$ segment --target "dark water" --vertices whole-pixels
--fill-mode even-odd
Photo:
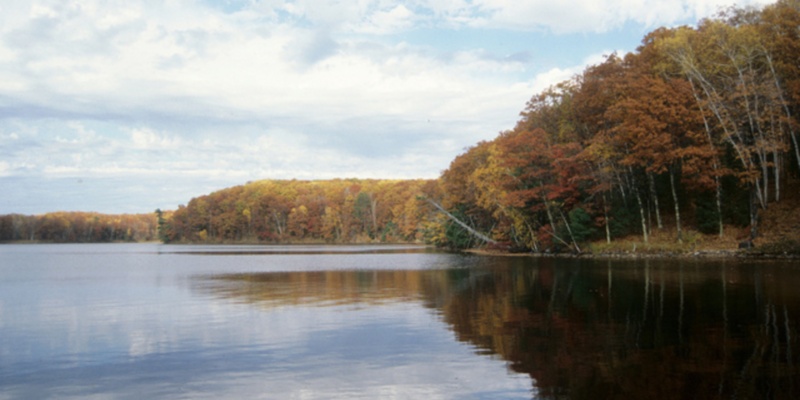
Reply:
[[[800,316],[800,265],[784,262],[605,261],[483,257],[438,253],[410,246],[284,246],[280,247],[119,245],[0,245],[0,399],[13,398],[422,398],[485,399],[574,398],[800,398],[798,323]]]

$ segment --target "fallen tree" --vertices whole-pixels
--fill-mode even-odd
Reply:
[[[497,244],[497,242],[486,235],[474,229],[464,222],[460,220],[442,206],[435,201],[427,197],[423,196],[418,196],[419,199],[426,201],[432,205],[444,214],[451,220],[467,231],[467,232],[486,243],[493,244]]]

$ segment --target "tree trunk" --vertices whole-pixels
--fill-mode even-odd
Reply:
[[[723,238],[724,234],[724,230],[722,208],[722,192],[721,183],[719,177],[715,175],[716,190],[715,197],[718,214],[719,237]]]
[[[798,168],[800,168],[800,147],[794,130],[791,124],[793,118],[788,103],[783,97],[783,93],[778,76],[775,70],[771,55],[767,50],[764,53],[771,71],[779,98],[787,118],[790,122],[787,125],[794,148],[795,157],[798,164]]]
[[[775,189],[775,201],[778,202],[780,201],[780,175],[782,166],[781,165],[781,160],[780,155],[776,146],[773,150],[773,162]]]
[[[763,195],[761,187],[761,179],[757,177],[754,179],[755,191],[756,198],[759,202],[759,203],[762,208],[766,208],[766,203],[764,198]]]
[[[662,220],[660,214],[660,209],[658,200],[658,196],[656,191],[654,179],[652,172],[647,174],[648,176],[650,195],[653,200],[654,204],[656,218],[657,224],[658,229],[663,229]]]
[[[758,210],[760,209],[756,203],[756,198],[759,190],[758,186],[754,189],[751,185],[750,208],[750,242],[752,242],[757,236]]]
[[[283,235],[283,231],[284,232],[282,223],[277,212],[273,210],[273,217],[275,221],[275,225],[279,235],[282,239]]]
[[[370,199],[371,219],[373,227],[373,233],[376,237],[378,235],[377,228],[377,206],[378,200],[372,198],[373,194],[370,194]]]
[[[610,230],[608,213],[607,198],[607,197],[604,191],[603,196],[603,207],[605,226],[606,235],[607,243],[611,245],[611,235]]]
[[[570,226],[563,213],[560,209],[559,211],[563,222],[564,222],[569,234],[572,241],[578,253],[582,252],[576,240],[575,239]]]
[[[724,230],[722,208],[722,197],[720,177],[718,172],[719,170],[719,161],[711,134],[711,129],[703,108],[701,100],[696,90],[694,82],[691,78],[689,81],[691,86],[693,95],[701,111],[707,138],[710,146],[714,152],[712,167],[714,171],[714,179],[716,188],[715,192],[717,212],[718,212],[718,222],[719,236],[721,239],[724,235]]]
[[[769,171],[767,155],[762,149],[758,151],[760,161],[762,166],[763,186],[763,194],[762,196],[764,200],[763,203],[764,208],[766,208],[766,205],[769,201],[768,191],[769,189]]]
[[[454,222],[463,228],[472,235],[486,243],[496,244],[498,242],[481,233],[471,227],[457,218],[446,210],[439,204],[433,200],[426,197],[421,197],[427,201],[444,214]]]
[[[524,221],[525,225],[527,228],[530,234],[531,240],[533,247],[534,252],[539,252],[538,240],[532,226],[526,221]]]
[[[628,206],[627,197],[625,191],[624,183],[625,183],[622,178],[616,170],[612,170],[615,176],[618,183],[619,189],[623,200],[623,204],[624,204],[626,208]],[[613,187],[613,182],[612,185]]]
[[[648,243],[648,237],[647,222],[643,204],[641,196],[637,187],[636,186],[635,178],[632,176],[633,183],[633,190],[635,194],[639,209],[640,213],[641,222],[643,233],[643,237],[644,243]],[[631,175],[634,175],[632,170],[630,170]]]
[[[679,243],[682,243],[682,234],[681,225],[680,210],[676,188],[674,176],[674,172],[671,167],[669,172],[672,195],[674,203],[676,222],[677,238]]]
[[[555,225],[553,217],[548,204],[547,204],[547,200],[543,201],[551,228],[551,233],[553,237],[568,247],[569,247],[569,243],[568,243],[557,235],[555,231]]]
[[[643,232],[643,237],[644,243],[648,243],[648,233],[647,226],[646,217],[641,197],[637,190],[636,196],[640,212],[641,223]]]

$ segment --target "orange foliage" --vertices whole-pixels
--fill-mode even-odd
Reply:
[[[323,181],[266,180],[226,189],[193,199],[185,206],[181,206],[167,222],[166,241],[255,242],[277,242],[320,241],[342,243],[379,241],[384,242],[413,241],[421,240],[421,223],[433,212],[428,208],[418,206],[417,196],[427,192],[431,181],[422,180],[377,180],[336,179]],[[205,231],[205,238],[199,235]]]

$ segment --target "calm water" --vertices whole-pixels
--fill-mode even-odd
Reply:
[[[800,266],[789,262],[598,261],[484,257],[439,253],[411,246],[167,246],[152,244],[112,244],[104,245],[0,245],[0,398],[326,398],[468,398],[476,399],[587,398],[800,398],[800,354],[798,324],[800,317]]]

